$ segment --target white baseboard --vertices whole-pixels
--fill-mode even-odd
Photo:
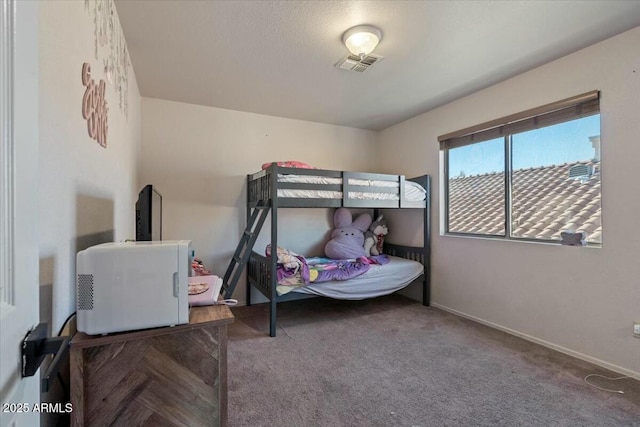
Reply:
[[[523,333],[482,319],[431,301],[431,306],[461,317],[465,318],[507,333],[565,354],[576,358],[599,366],[625,376],[640,380],[640,372],[633,371],[575,351],[532,336]]]

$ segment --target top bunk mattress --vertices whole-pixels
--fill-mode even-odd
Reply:
[[[277,196],[284,198],[299,198],[342,199],[344,194],[340,191],[324,190],[294,189],[278,189]],[[278,174],[278,182],[287,183],[313,184],[330,185],[342,185],[344,179],[340,178],[318,176],[286,174]],[[348,191],[348,199],[371,200],[399,200],[398,192],[378,192]],[[405,200],[418,202],[426,200],[426,190],[420,184],[410,181],[405,181]],[[347,183],[354,186],[369,187],[383,187],[392,189],[400,187],[398,182],[349,178]]]
[[[360,300],[390,294],[407,286],[423,273],[424,268],[421,263],[407,259],[393,256],[389,256],[389,263],[382,265],[372,265],[368,271],[357,277],[342,281],[333,281],[311,284],[293,289],[292,292],[310,294],[329,297],[337,299]]]

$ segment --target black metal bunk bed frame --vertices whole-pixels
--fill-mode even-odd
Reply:
[[[270,337],[276,337],[276,307],[278,302],[307,298],[311,295],[291,292],[281,296],[276,293],[277,275],[271,273],[277,271],[277,251],[272,249],[270,257],[263,256],[253,251],[253,246],[269,212],[271,212],[271,248],[277,248],[278,224],[278,208],[365,208],[374,209],[374,218],[378,215],[377,209],[390,208],[423,208],[423,247],[416,247],[385,243],[384,252],[389,255],[401,257],[422,263],[424,267],[422,278],[422,304],[426,306],[430,305],[430,232],[431,226],[430,207],[431,180],[429,174],[409,179],[423,186],[426,191],[425,201],[410,201],[405,198],[405,177],[401,175],[281,167],[274,163],[266,169],[247,176],[247,225],[223,279],[223,291],[226,298],[231,298],[245,265],[247,265],[246,297],[247,305],[251,305],[251,287],[253,286],[269,300],[270,308]],[[278,190],[321,190],[342,192],[342,199],[278,197]],[[341,179],[341,184],[295,183],[278,181],[278,175],[307,175]],[[350,192],[373,193],[390,193],[399,195],[398,200],[353,199],[349,197]],[[350,183],[351,179],[371,181],[385,181],[397,183],[398,187],[374,186],[364,186]]]

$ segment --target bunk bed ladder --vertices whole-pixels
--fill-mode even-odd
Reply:
[[[270,210],[270,205],[255,206],[249,216],[249,220],[223,278],[223,288],[226,299],[231,298],[232,295],[248,260],[259,233]]]

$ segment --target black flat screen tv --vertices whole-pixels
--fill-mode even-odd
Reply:
[[[162,240],[162,195],[150,184],[144,187],[139,193],[138,199],[136,203],[136,241],[158,241]]]

